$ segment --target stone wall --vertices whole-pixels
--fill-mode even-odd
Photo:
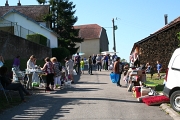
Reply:
[[[158,61],[162,64],[163,68],[163,70],[164,72],[167,68],[171,57],[175,49],[178,48],[179,41],[178,40],[176,35],[179,31],[180,33],[180,24],[176,24],[178,25],[172,27],[167,30],[160,33],[154,36],[139,44],[140,50],[140,61],[142,64],[146,64],[148,62],[155,67],[156,67],[156,61]]]
[[[37,59],[44,59],[46,57],[51,57],[52,55],[51,48],[41,45],[35,43],[22,38],[11,34],[3,31],[0,31],[0,53],[4,58],[5,60],[12,59],[14,59],[18,54],[23,59],[28,59],[31,55],[35,55]]]

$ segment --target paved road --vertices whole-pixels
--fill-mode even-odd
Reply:
[[[49,120],[53,119],[68,120],[171,120],[173,119],[158,107],[160,106],[147,106],[146,104],[137,102],[137,101],[133,96],[132,98],[132,93],[128,92],[125,87],[118,87],[109,80],[109,73],[111,72],[105,71],[94,71],[93,75],[88,75],[86,70],[86,73],[80,76],[75,76],[76,85],[75,83],[71,88],[67,88],[49,93],[44,93],[33,95],[27,103],[23,103],[16,107],[11,109],[0,115],[0,120],[19,119],[30,119]]]

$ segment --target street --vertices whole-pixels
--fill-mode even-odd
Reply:
[[[110,81],[109,75],[110,71],[93,71],[93,75],[89,75],[85,70],[85,74],[74,76],[75,80],[75,85],[73,83],[71,88],[66,88],[48,93],[42,93],[31,96],[28,102],[20,104],[20,105],[6,111],[0,115],[0,120],[19,119],[30,119],[49,120],[53,119],[68,120],[174,120],[170,116],[160,109],[159,106],[148,106],[143,103],[139,103],[136,98],[133,97],[131,92],[127,92],[127,88],[124,85],[124,81],[121,80],[122,87],[118,87]]]

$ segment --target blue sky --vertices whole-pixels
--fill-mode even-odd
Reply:
[[[109,41],[109,51],[113,51],[113,40],[112,19],[118,18],[115,21],[115,25],[119,26],[117,27],[119,28],[115,31],[116,47],[116,51],[119,52],[117,55],[128,60],[131,51],[134,43],[147,37],[161,28],[165,25],[164,18],[164,14],[168,14],[168,23],[180,16],[180,12],[179,8],[180,4],[180,0],[68,0],[74,2],[72,3],[76,5],[75,11],[76,9],[76,14],[74,15],[78,17],[78,22],[74,25],[94,24],[98,24],[106,29]],[[37,1],[35,0],[21,0],[21,4],[24,5],[38,5]],[[9,0],[9,5],[17,5],[18,1],[19,0]],[[6,0],[0,0],[0,6],[4,6]]]

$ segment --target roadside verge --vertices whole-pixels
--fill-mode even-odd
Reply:
[[[168,114],[175,120],[180,120],[180,114],[179,114],[171,108],[169,108],[171,107],[166,104],[162,104],[161,103],[160,108],[166,112],[166,114]]]

